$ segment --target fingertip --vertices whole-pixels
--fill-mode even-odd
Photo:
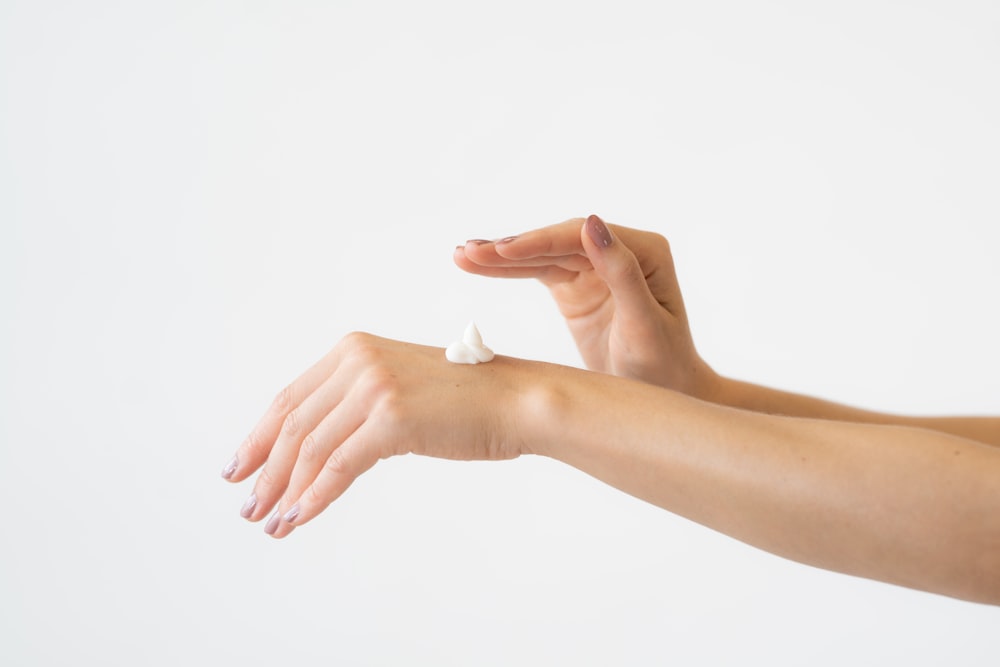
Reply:
[[[299,516],[301,511],[300,504],[297,502],[283,515],[282,519],[285,523],[294,524],[296,520]]]
[[[281,527],[272,537],[276,539],[283,539],[293,532],[296,526],[285,523],[283,523]]]
[[[454,264],[463,271],[470,272],[474,272],[478,265],[471,259],[466,251],[464,246],[460,246],[455,249],[452,257]]]
[[[231,481],[237,481],[233,478],[239,467],[239,461],[238,457],[234,455],[223,468],[221,472],[221,476],[224,480]]]
[[[257,507],[257,498],[256,493],[252,493],[245,502],[240,511],[240,516],[245,519],[250,520],[254,513]]]
[[[475,248],[490,243],[487,241],[476,239],[472,239],[466,241],[462,244],[456,246],[455,251],[467,255],[469,251],[474,251]]]
[[[282,517],[282,523],[292,528],[298,527],[307,523],[317,516],[319,512],[314,511],[308,507],[304,507],[300,508],[298,503]]]
[[[469,239],[460,245],[456,246],[456,250],[461,250],[466,252],[473,251],[477,248],[485,246],[494,246],[496,242],[483,239]]]
[[[463,246],[456,248],[453,258],[460,268],[469,272],[478,273],[481,267],[488,266],[496,263],[498,256],[496,243],[490,241],[476,240],[470,240]]]
[[[275,511],[264,526],[264,530],[265,534],[273,536],[276,532],[278,530],[281,518],[279,511]]]
[[[591,243],[598,248],[602,249],[610,247],[615,240],[607,224],[597,215],[591,214],[584,224],[584,230]]]

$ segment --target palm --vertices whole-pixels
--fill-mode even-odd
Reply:
[[[612,296],[607,286],[593,269],[577,272],[572,279],[549,285],[550,292],[567,324],[587,367],[602,372],[613,372],[613,353],[608,347],[615,321],[615,310]]]
[[[672,356],[676,353],[670,333],[676,319],[660,305],[641,313],[628,312],[618,307],[610,290],[602,278],[592,269],[578,271],[574,277],[549,285],[550,292],[567,324],[585,363],[589,369],[670,387],[678,384],[671,370],[674,366]]]

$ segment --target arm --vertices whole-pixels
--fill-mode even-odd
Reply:
[[[922,429],[783,417],[732,409],[639,383],[563,370],[564,377],[542,390],[548,419],[537,421],[539,453],[561,460],[630,494],[767,551],[814,566],[975,601],[1000,604],[1000,450],[941,433]]]
[[[991,446],[1000,446],[1000,417],[919,417],[889,414],[866,410],[803,395],[727,378],[716,376],[711,384],[712,388],[706,394],[705,398],[719,404],[763,413],[870,424],[895,425],[932,430],[974,440]]]
[[[283,391],[222,474],[237,483],[261,468],[251,499],[241,513],[252,522],[263,519],[276,507],[264,531],[280,538],[314,518],[382,457],[411,453],[454,459],[503,459],[531,453],[563,461],[630,494],[770,552],[816,566],[970,600],[1000,605],[1000,450],[928,430],[780,417],[716,405],[649,384],[577,369],[501,357],[480,367],[446,363],[442,350],[355,334],[342,341],[333,351]]]
[[[585,220],[580,218],[498,241],[470,241],[455,250],[455,262],[463,271],[491,277],[535,278],[548,287],[572,333],[588,368],[670,388],[710,402],[764,413],[873,424],[890,424],[935,430],[1000,446],[1000,419],[981,417],[907,417],[873,412],[721,377],[700,357],[694,345],[668,242],[660,235],[604,223],[595,215]]]

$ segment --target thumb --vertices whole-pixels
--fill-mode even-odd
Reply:
[[[635,314],[645,314],[656,302],[649,290],[644,274],[635,255],[612,231],[598,215],[589,215],[581,230],[581,243],[596,272],[606,283],[615,301],[617,307]]]

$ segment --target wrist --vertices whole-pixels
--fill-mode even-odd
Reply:
[[[544,362],[506,359],[515,374],[513,378],[514,396],[504,420],[508,441],[522,453],[557,458],[554,453],[568,434],[568,416],[574,401],[573,394],[578,394],[589,376],[603,376],[603,374]]]
[[[608,420],[607,414],[635,408],[648,398],[648,393],[664,391],[659,387],[601,372],[540,362],[526,362],[532,366],[520,383],[512,422],[523,454],[533,454],[576,465],[596,443],[622,442],[624,438],[619,426],[612,423],[628,422],[637,417],[634,412],[630,418],[619,415],[620,419]],[[681,395],[670,391],[667,395]]]
[[[723,397],[728,393],[729,380],[719,374],[707,363],[701,357],[696,355],[688,391],[683,392],[700,400],[712,403],[723,403]]]

